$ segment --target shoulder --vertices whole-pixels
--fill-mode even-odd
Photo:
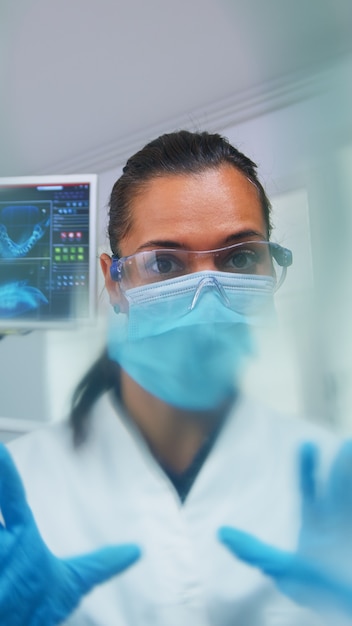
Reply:
[[[10,442],[7,446],[19,470],[22,468],[32,468],[48,459],[56,458],[71,448],[70,441],[70,428],[67,421],[55,424],[41,427],[31,432],[21,436]]]
[[[115,497],[116,494],[126,494],[131,472],[128,463],[133,456],[134,439],[130,435],[128,441],[125,427],[108,394],[98,401],[91,416],[91,427],[88,439],[79,447],[74,447],[72,431],[68,422],[59,423],[38,430],[15,440],[8,447],[24,484],[28,502],[32,510],[41,533],[48,546],[57,554],[73,554],[78,551],[93,549],[104,539],[101,532],[111,533],[112,541],[116,541],[117,525],[116,521],[121,515],[123,501]]]
[[[308,442],[316,445],[326,463],[330,463],[334,457],[342,443],[342,437],[337,433],[316,421],[300,416],[287,414],[274,409],[267,405],[259,403],[248,396],[241,395],[230,420],[233,435],[239,434],[243,441],[247,440],[250,448],[253,444],[261,455],[279,458],[290,458],[295,460],[302,445]],[[257,441],[251,445],[249,441]]]
[[[65,421],[41,427],[10,442],[7,446],[25,483],[31,480],[36,480],[41,482],[55,479],[59,480],[65,471],[81,471],[86,463],[91,462],[92,458],[98,461],[104,454],[105,442],[113,440],[118,443],[121,424],[116,410],[111,401],[109,394],[105,394],[96,404],[92,412],[89,434],[86,442],[76,448],[73,441],[73,432],[69,422]]]
[[[116,403],[111,393],[107,392],[96,404],[92,411],[87,439],[79,446],[74,445],[72,430],[68,421],[43,428],[13,441],[8,447],[23,480],[29,500],[33,502],[47,493],[51,492],[50,499],[54,498],[56,492],[57,499],[72,497],[78,493],[89,502],[93,491],[126,490],[130,484],[141,484],[141,476],[146,480],[154,467],[149,450],[137,428],[127,419],[122,410]]]
[[[257,423],[261,423],[277,432],[286,433],[290,436],[304,437],[310,436],[328,440],[336,439],[337,435],[323,424],[306,416],[292,414],[274,409],[270,405],[260,402],[245,394],[240,394],[238,401],[234,408],[239,420],[243,419],[250,420]]]

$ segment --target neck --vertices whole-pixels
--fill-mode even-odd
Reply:
[[[130,417],[138,427],[154,455],[162,465],[177,473],[181,473],[187,469],[202,446],[223,418],[229,407],[228,403],[215,410],[203,412],[184,410],[170,405],[150,394],[131,378],[125,371],[121,370],[121,400]]]

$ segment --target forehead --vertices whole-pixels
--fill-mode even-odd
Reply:
[[[131,202],[132,220],[132,228],[121,244],[121,250],[124,255],[132,254],[142,247],[155,247],[156,242],[174,242],[178,245],[191,250],[203,250],[221,247],[229,236],[252,231],[258,233],[262,238],[266,237],[266,225],[258,191],[254,184],[249,181],[245,175],[230,165],[224,165],[217,168],[205,170],[199,173],[161,176],[148,181]]]

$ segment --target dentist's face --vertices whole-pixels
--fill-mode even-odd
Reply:
[[[112,304],[117,304],[122,312],[128,313],[132,339],[127,341],[125,332],[120,337],[115,315],[112,321],[108,343],[110,358],[118,362],[125,373],[153,396],[172,406],[202,413],[223,407],[232,399],[245,358],[250,353],[251,343],[245,317],[228,307],[211,291],[192,309],[179,299],[178,289],[170,298],[155,298],[150,309],[147,301],[134,304],[130,293],[124,296],[119,283],[113,283],[109,275],[109,257],[104,257],[106,279]],[[229,165],[213,169],[208,169],[199,174],[171,175],[152,179],[139,189],[131,204],[132,218],[130,231],[118,245],[123,256],[129,256],[139,252],[169,248],[192,251],[205,251],[222,248],[241,242],[266,239],[267,235],[263,212],[257,189],[245,176]],[[208,270],[215,270],[213,255],[198,255],[190,273]]]
[[[213,169],[208,169],[198,174],[172,175],[155,178],[146,183],[132,201],[132,227],[126,237],[120,242],[119,247],[122,256],[128,256],[140,251],[153,250],[160,248],[176,248],[198,251],[216,249],[244,241],[267,239],[267,230],[259,195],[257,189],[243,174],[228,164]],[[110,280],[109,270],[111,261],[107,255],[103,255],[101,262],[112,304],[122,303],[118,285]],[[198,259],[193,271],[210,270],[214,269],[211,255]]]

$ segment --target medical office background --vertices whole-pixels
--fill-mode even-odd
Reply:
[[[98,173],[97,253],[110,250],[106,239],[107,204],[110,190],[128,156],[158,134],[180,128],[221,132],[258,164],[259,174],[273,203],[274,240],[293,249],[294,265],[277,297],[279,332],[263,349],[264,358],[251,366],[243,387],[284,414],[299,414],[342,431],[352,431],[352,291],[350,250],[352,238],[352,5],[349,0],[271,0],[267,2],[230,0],[132,1],[127,4],[117,0],[3,0],[0,9],[0,41],[1,119],[0,176],[85,173]],[[108,303],[98,269],[96,322],[70,330],[39,330],[27,334],[5,336],[0,342],[0,439],[6,441],[37,427],[66,417],[72,390],[104,345],[105,321]]]

